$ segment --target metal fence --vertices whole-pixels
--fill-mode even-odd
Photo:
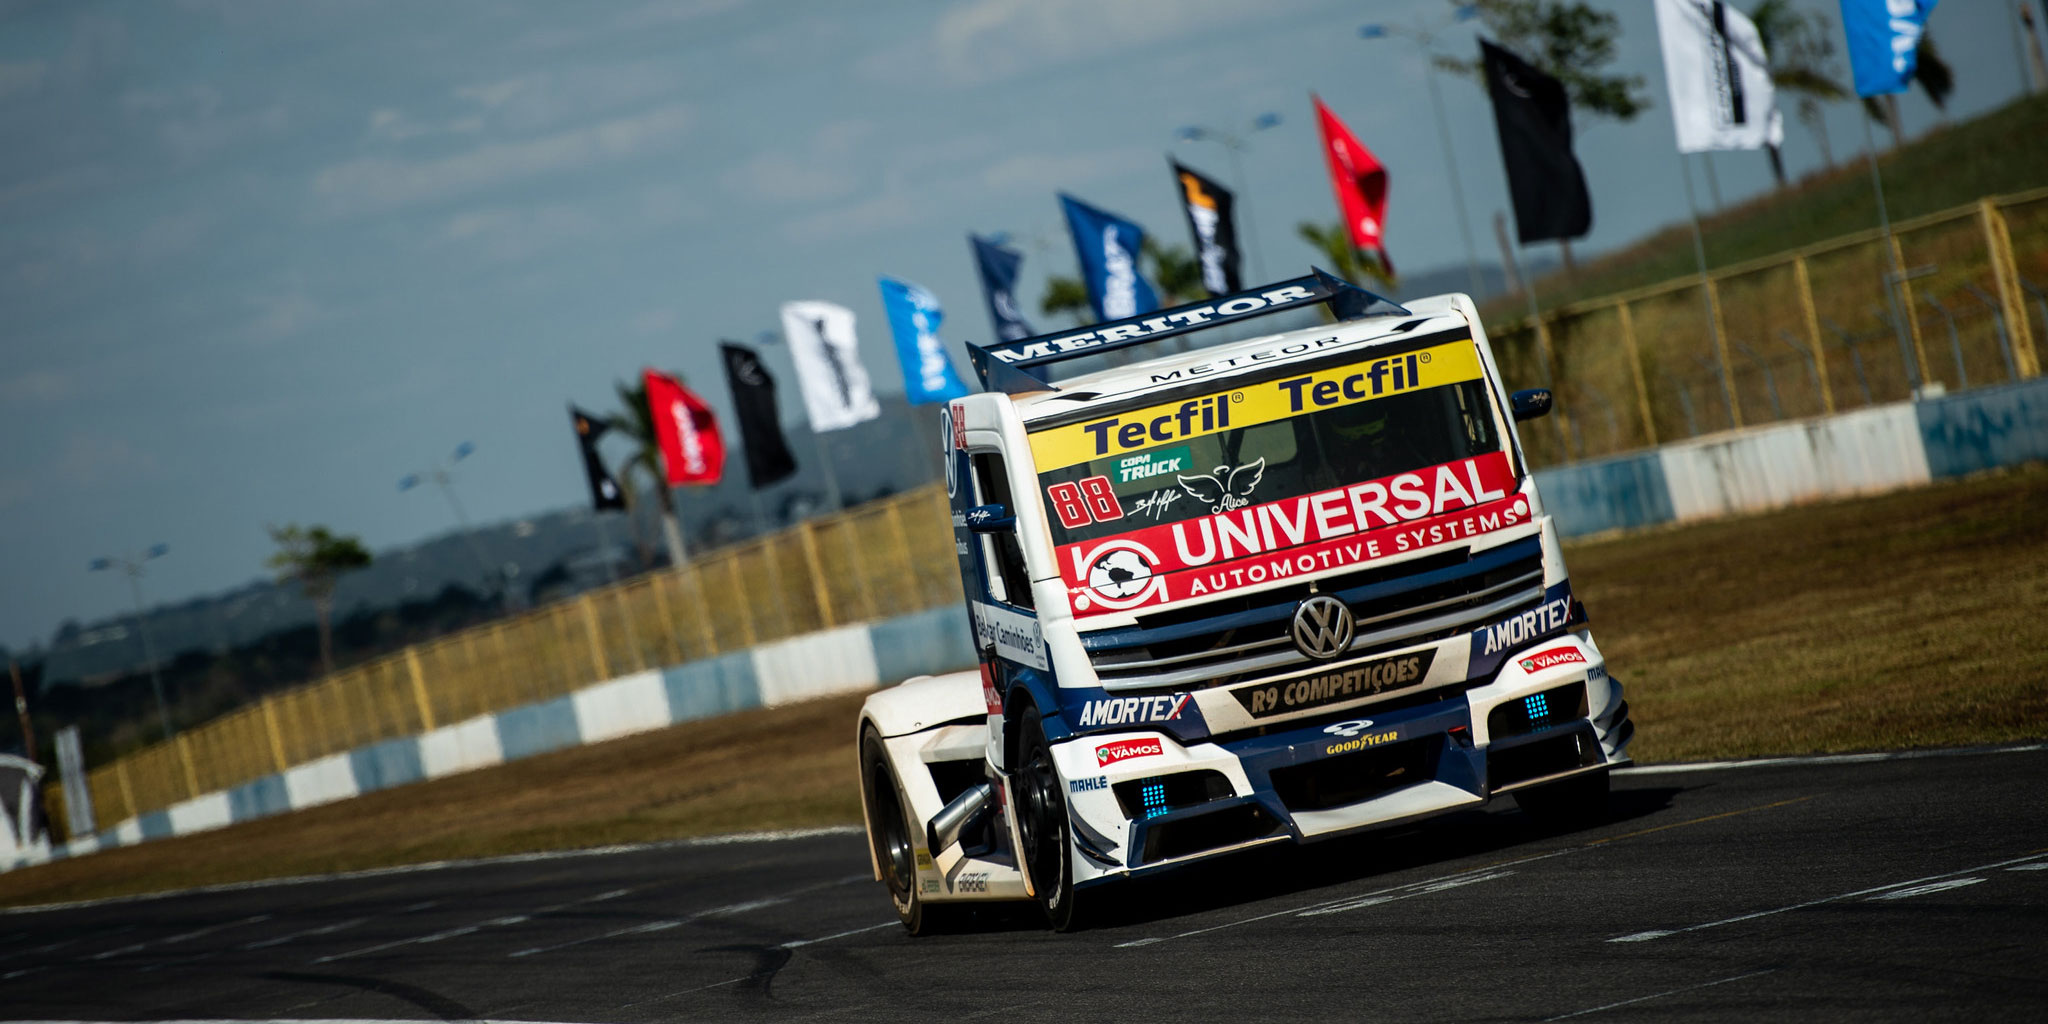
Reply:
[[[1907,398],[1918,384],[1955,391],[2039,374],[2037,343],[2048,323],[2048,188],[1980,202],[1898,223],[1892,236],[1899,274],[1881,233],[1875,230],[1728,267],[1546,312],[1540,319],[1489,328],[1510,387],[1552,386],[1559,411],[1550,424],[1524,432],[1532,463],[1546,465],[1630,450],[1733,427],[1812,416]]]
[[[1548,384],[1558,392],[1557,414],[1524,437],[1533,463],[1544,465],[1638,448],[1731,427],[1821,414],[1908,397],[1912,379],[1956,389],[2039,375],[2034,339],[2048,331],[2048,188],[1902,222],[1894,230],[1904,280],[1893,279],[1882,236],[1874,231],[1689,278],[1566,307],[1492,332],[1504,374],[1513,388]],[[936,485],[848,510],[498,623],[465,630],[273,696],[94,770],[89,777],[94,805],[106,821],[119,821],[326,756],[543,699],[625,673],[698,659],[836,625],[897,616],[961,599],[945,494]],[[1720,330],[1710,329],[1706,303],[1713,302]]]
[[[960,599],[945,494],[941,488],[925,487],[701,556],[685,567],[651,573],[516,617],[466,630],[338,672],[326,679],[268,697],[89,772],[93,804],[105,823],[124,820],[320,758],[563,694],[617,675],[695,660],[837,625],[902,615]],[[48,795],[54,809],[62,800],[55,789]]]

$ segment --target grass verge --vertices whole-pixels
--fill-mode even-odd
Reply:
[[[2048,465],[1901,493],[1570,545],[1566,554],[1603,649],[1625,686],[1640,730],[1634,752],[1642,761],[1995,743],[2048,734],[2048,539],[2039,510],[2048,506]],[[370,795],[334,805],[0,875],[0,906],[79,899],[233,881],[746,830],[858,822],[852,726],[861,694],[689,724]]]

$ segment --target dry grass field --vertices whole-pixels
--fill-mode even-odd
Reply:
[[[2048,735],[2048,465],[1902,493],[1570,545],[1566,553],[1604,651],[1626,687],[1640,729],[1634,753],[1643,761],[2005,742]],[[0,904],[16,905],[464,857],[859,821],[852,723],[861,698],[857,695],[700,722],[366,796],[336,805],[0,875]]]

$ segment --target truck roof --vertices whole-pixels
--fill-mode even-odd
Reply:
[[[1372,317],[1278,332],[1161,356],[1125,366],[1107,368],[1060,380],[1049,388],[1012,395],[1012,401],[1026,423],[1210,379],[1221,380],[1347,350],[1361,350],[1399,339],[1424,336],[1447,330],[1470,328],[1451,294],[1406,302],[1405,315]]]

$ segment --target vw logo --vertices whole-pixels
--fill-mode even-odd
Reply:
[[[1323,729],[1324,733],[1347,738],[1356,736],[1373,726],[1372,720],[1349,720],[1327,726]]]
[[[1306,656],[1317,659],[1328,659],[1346,652],[1353,642],[1355,625],[1351,611],[1343,602],[1327,595],[1316,595],[1306,599],[1297,609],[1292,620],[1292,637],[1297,648]]]

